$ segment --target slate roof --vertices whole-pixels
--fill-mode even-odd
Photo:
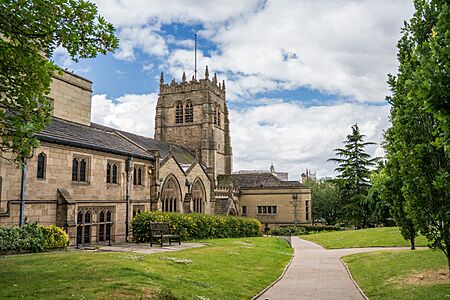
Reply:
[[[223,175],[219,175],[218,178],[219,185],[228,185],[233,184],[234,187],[243,188],[300,188],[304,187],[300,182],[296,181],[284,181],[280,180],[276,177],[270,173],[252,173],[248,174],[239,174]]]
[[[143,148],[147,150],[159,150],[162,159],[166,158],[170,154],[169,147],[176,161],[181,164],[186,164],[191,165],[195,160],[195,155],[188,149],[182,146],[178,145],[170,145],[166,142],[157,140],[147,137],[108,127],[95,123],[91,123],[92,127],[101,129],[107,131],[118,132],[136,144]]]
[[[46,142],[53,143],[94,150],[115,154],[150,160],[154,160],[153,155],[145,151],[114,132],[110,127],[108,131],[107,127],[101,128],[94,126],[89,126],[64,120],[59,118],[53,117],[52,123],[43,131],[35,135],[40,140]]]

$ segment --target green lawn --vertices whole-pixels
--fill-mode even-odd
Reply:
[[[385,251],[356,254],[344,257],[343,259],[349,267],[353,277],[366,294],[371,300],[378,299],[429,299],[450,299],[450,278],[445,279],[445,274],[440,276],[441,281],[435,279],[433,280],[425,275],[437,270],[447,271],[447,265],[445,255],[440,251],[428,250]]]
[[[300,238],[317,243],[328,249],[347,248],[370,247],[379,247],[386,246],[395,247],[399,246],[410,247],[410,242],[403,239],[397,227],[382,227],[380,228],[374,228],[359,230],[352,230],[328,232],[300,236]],[[416,240],[416,246],[426,246],[427,242],[425,237],[419,236]]]
[[[224,239],[208,240],[208,246],[180,251],[145,255],[129,253],[114,253],[77,251],[7,256],[0,257],[0,298],[54,299],[151,299],[163,288],[169,288],[174,295],[188,299],[249,299],[277,278],[281,273],[292,255],[292,251],[285,241],[275,238],[258,238]]]

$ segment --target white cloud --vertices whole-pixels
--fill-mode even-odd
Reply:
[[[151,94],[135,95],[137,94],[125,95],[113,100],[108,98],[104,93],[100,95],[94,95],[92,98],[92,114],[91,118],[93,122],[141,135],[153,137],[154,133],[154,122],[156,105],[158,94]]]
[[[155,32],[155,27],[149,26],[145,26],[143,27],[127,27],[120,30],[118,34],[120,41],[120,46],[118,51],[114,55],[115,58],[122,60],[133,61],[136,57],[135,49],[139,49],[148,55],[163,56],[168,54],[168,49],[166,44],[163,38],[159,34]]]
[[[374,106],[359,104],[336,104],[328,106],[316,106],[305,108],[298,104],[284,102],[276,103],[250,108],[242,111],[230,110],[231,133],[234,161],[234,170],[247,169],[268,169],[272,161],[278,171],[289,171],[290,179],[298,179],[300,174],[307,168],[317,172],[320,177],[337,175],[333,171],[336,166],[331,162],[326,162],[329,158],[334,157],[333,149],[342,147],[342,143],[350,132],[353,124],[358,123],[362,133],[366,135],[366,141],[380,143],[383,131],[388,127],[388,106]],[[379,145],[366,149],[372,155],[382,155],[382,151]]]
[[[243,110],[230,110],[231,136],[233,150],[234,170],[247,169],[268,169],[272,161],[275,165],[276,169],[280,171],[289,171],[291,179],[297,179],[302,172],[307,168],[317,172],[318,176],[333,176],[334,164],[326,160],[334,156],[333,149],[340,147],[350,132],[353,124],[358,123],[363,134],[367,135],[366,140],[380,143],[383,130],[387,129],[389,106],[375,106],[360,104],[336,104],[328,106],[316,106],[305,108],[298,104],[283,102],[279,99],[269,99],[265,98],[254,100],[263,105]],[[146,136],[153,137],[155,112],[157,94],[131,95],[126,95],[114,100],[108,99],[106,95],[93,95],[92,104],[92,121],[108,126]],[[382,155],[382,150],[379,145],[367,149],[371,155]]]

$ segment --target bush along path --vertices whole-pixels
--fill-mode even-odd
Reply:
[[[326,250],[319,245],[309,241],[303,240],[297,237],[292,237],[292,246],[295,252],[294,258],[283,278],[256,299],[263,300],[268,299],[272,300],[283,299],[366,299],[365,297],[351,278],[345,266],[340,259],[343,256],[356,253],[385,250],[399,250],[410,249],[406,247],[364,248],[338,249]]]

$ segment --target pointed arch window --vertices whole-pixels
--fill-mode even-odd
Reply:
[[[107,162],[106,179],[106,183],[118,184],[118,174],[119,166],[118,168],[119,162],[109,161]]]
[[[221,124],[221,117],[220,108],[219,106],[217,113],[217,124],[220,128]]]
[[[143,172],[144,166],[140,165],[135,165],[133,169],[133,184],[136,186],[142,186],[143,184]]]
[[[206,194],[203,183],[202,183],[201,179],[197,178],[194,183],[192,187],[193,211],[197,213],[203,213],[205,208],[204,205],[206,198]]]
[[[164,212],[177,212],[178,210],[177,204],[181,201],[181,194],[180,190],[179,185],[175,178],[171,176],[164,185],[163,192],[162,190],[161,205],[161,210]]]
[[[37,173],[37,178],[40,179],[45,179],[46,160],[46,154],[43,152],[41,152],[38,156]]]
[[[214,106],[214,112],[213,121],[216,126],[217,123],[217,106]]]
[[[85,157],[75,157],[73,158],[72,167],[72,181],[77,182],[87,182],[87,175],[89,163],[89,159]]]
[[[175,117],[175,123],[177,124],[179,124],[183,123],[183,106],[181,102],[177,102],[176,106]]]
[[[188,123],[192,123],[193,121],[193,106],[191,101],[187,101],[185,108],[185,122]]]

